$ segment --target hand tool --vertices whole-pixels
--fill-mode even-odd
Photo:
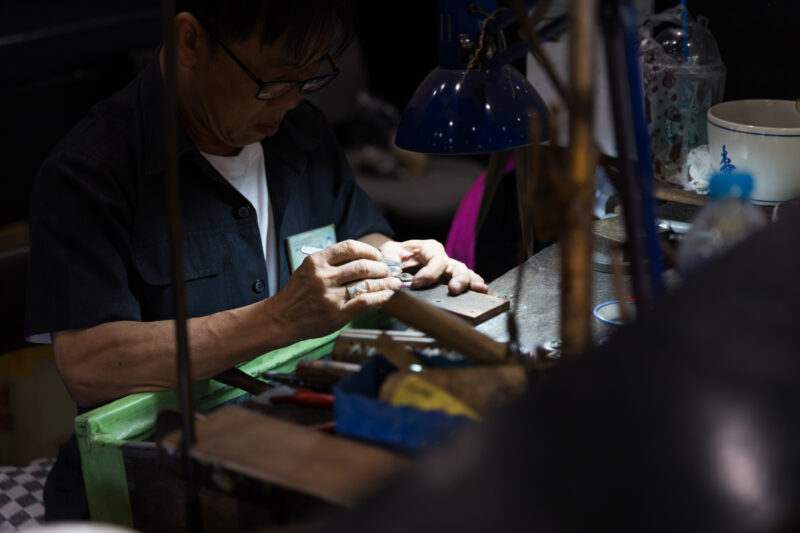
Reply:
[[[335,383],[354,372],[360,370],[361,365],[336,361],[305,359],[301,359],[297,364],[295,374],[299,379],[305,380],[316,381],[324,383]]]
[[[327,407],[329,408],[334,406],[334,395],[309,391],[298,390],[291,394],[277,394],[269,397],[270,404],[284,404],[288,403],[318,407]]]
[[[277,383],[299,389],[306,389],[321,392],[329,393],[332,389],[332,385],[329,383],[324,383],[312,380],[302,379],[290,374],[275,372],[267,372],[261,375],[261,378],[270,382]]]

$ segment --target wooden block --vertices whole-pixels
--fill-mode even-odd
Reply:
[[[226,406],[215,411],[196,423],[197,440],[191,451],[192,456],[201,463],[220,467],[264,482],[310,495],[335,504],[353,507],[367,495],[410,465],[409,460],[379,448],[329,435],[236,406]],[[161,444],[168,450],[179,453],[182,432],[178,431],[167,436]]]
[[[441,341],[445,346],[449,346],[475,362],[489,364],[498,364],[508,362],[510,353],[507,345],[499,342],[479,332],[461,315],[457,315],[436,306],[419,297],[415,297],[412,293],[417,291],[400,290],[395,292],[383,308],[387,314]]]
[[[504,311],[509,309],[510,305],[508,300],[486,294],[473,291],[468,291],[456,296],[450,295],[447,285],[441,284],[427,288],[408,290],[408,294],[432,305],[450,312],[466,320],[471,324],[476,325]]]

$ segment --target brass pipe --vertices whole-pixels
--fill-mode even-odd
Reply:
[[[565,217],[566,222],[562,242],[562,258],[561,324],[565,358],[574,359],[587,349],[591,342],[591,280],[592,223],[591,211],[594,195],[594,172],[597,158],[593,132],[593,86],[594,30],[595,0],[573,0],[570,15],[570,87],[569,148],[567,199]]]

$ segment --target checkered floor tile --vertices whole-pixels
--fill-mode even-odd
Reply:
[[[22,467],[0,466],[0,533],[23,530],[28,527],[38,525],[44,518],[44,508],[42,494],[44,483],[54,461],[52,458],[41,458],[33,461]]]

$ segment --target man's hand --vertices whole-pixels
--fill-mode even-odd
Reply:
[[[450,294],[459,294],[469,289],[480,292],[488,292],[488,287],[480,276],[466,267],[463,263],[448,257],[442,244],[435,240],[410,240],[402,242],[388,241],[380,246],[380,250],[385,258],[403,262],[407,266],[423,266],[414,276],[413,287],[419,288],[431,285],[442,279],[447,280]]]
[[[400,286],[400,281],[392,276],[375,247],[356,241],[347,241],[308,256],[290,279],[286,287],[272,297],[249,305],[201,317],[188,320],[193,379],[207,379],[230,367],[264,353],[306,339],[323,336],[334,331],[359,314],[382,306]],[[131,393],[175,388],[177,381],[174,361],[175,320],[164,320],[152,322],[116,321],[88,328],[53,332],[53,345],[56,364],[68,389],[78,405],[86,407],[109,401]],[[346,283],[363,279],[368,291],[348,299]]]
[[[284,288],[270,299],[276,310],[274,317],[296,334],[298,340],[322,336],[334,331],[359,315],[382,306],[400,287],[400,281],[392,275],[387,265],[380,262],[381,255],[375,247],[358,241],[348,240],[307,256],[301,265],[293,274]],[[348,283],[362,280],[365,284],[366,292],[349,297],[346,287]]]

